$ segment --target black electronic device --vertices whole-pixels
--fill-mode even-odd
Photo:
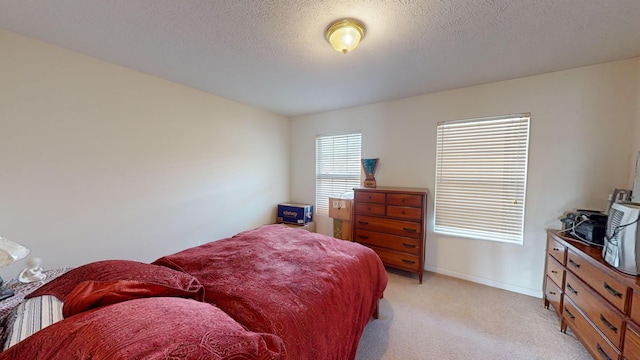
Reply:
[[[604,239],[606,231],[608,215],[604,213],[596,210],[579,209],[572,212],[568,212],[561,220],[563,224],[563,230],[566,234],[587,244],[598,247],[604,247]]]
[[[598,223],[604,223],[606,224],[608,219],[608,215],[601,211],[595,210],[579,209],[575,211],[582,216],[587,218],[589,220],[587,221],[592,221]]]

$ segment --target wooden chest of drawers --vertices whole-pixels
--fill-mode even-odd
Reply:
[[[621,273],[604,262],[601,255],[601,249],[585,245],[561,235],[555,230],[547,230],[547,254],[545,278],[545,307],[551,305],[559,314],[561,321],[560,327],[563,332],[569,327],[592,355],[594,359],[623,359],[627,360],[640,359],[640,278]]]
[[[424,265],[424,255],[426,204],[428,193],[427,189],[391,188],[377,187],[379,188],[360,188],[354,189],[354,222],[353,237],[355,241],[371,248],[377,253],[385,265],[417,273],[421,284]]]

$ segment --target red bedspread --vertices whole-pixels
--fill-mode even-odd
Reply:
[[[281,225],[268,225],[258,229],[244,232],[230,238],[209,243],[158,259],[154,263],[186,272],[199,279],[205,288],[205,300],[219,307],[251,331],[276,334],[284,340],[288,359],[354,359],[360,337],[365,326],[371,317],[387,284],[387,274],[378,256],[371,250],[358,244]]]

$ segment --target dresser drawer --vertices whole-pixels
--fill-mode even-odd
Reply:
[[[567,248],[562,243],[555,239],[552,235],[548,235],[547,253],[552,256],[559,262],[564,265],[566,265],[566,260]]]
[[[370,216],[356,215],[355,224],[357,230],[364,230],[373,231],[421,239],[422,237],[422,224],[420,223],[399,220],[395,220]]]
[[[556,285],[549,277],[545,277],[545,297],[550,304],[555,308],[556,312],[560,314],[561,312],[562,296],[562,292],[561,288]]]
[[[565,273],[566,272],[564,268],[555,258],[550,255],[547,255],[546,275],[553,280],[558,287],[562,288],[564,287]]]
[[[614,345],[621,349],[622,341],[622,335],[624,324],[624,316],[608,304],[604,299],[594,292],[585,284],[569,272],[566,277],[565,292],[565,297],[570,298],[573,302],[610,341]]]
[[[628,325],[626,330],[624,347],[623,351],[623,355],[626,359],[630,360],[635,359],[640,359],[640,330],[634,326]]]
[[[420,250],[420,241],[414,238],[410,238],[393,235],[370,231],[362,230],[357,232],[356,237],[354,241],[361,243],[383,248],[385,248],[415,254],[419,254]]]
[[[618,360],[622,357],[620,351],[599,334],[596,329],[592,327],[582,314],[571,301],[568,297],[565,297],[563,301],[563,317],[568,324],[584,345],[596,359],[609,360]]]
[[[385,249],[375,247],[371,247],[378,255],[385,265],[389,265],[394,267],[416,272],[420,271],[419,257],[416,255],[401,252]]]
[[[620,311],[625,311],[628,288],[626,286],[588,262],[579,255],[569,249],[567,259],[567,269],[573,273],[606,299]]]
[[[398,205],[403,206],[416,207],[420,208],[422,205],[422,196],[418,195],[400,194],[387,194],[387,205]]]
[[[631,303],[630,318],[638,324],[640,325],[640,292],[634,289],[631,301]]]
[[[355,213],[358,214],[373,215],[377,215],[384,216],[385,214],[385,205],[381,204],[367,203],[356,203],[355,208]]]
[[[421,208],[406,207],[400,206],[387,206],[387,216],[419,221],[422,219],[422,212]]]
[[[360,191],[355,193],[355,199],[356,203],[360,202],[371,203],[375,203],[384,204],[386,199],[386,194],[384,193],[374,192]]]

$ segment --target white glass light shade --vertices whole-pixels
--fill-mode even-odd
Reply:
[[[9,265],[15,261],[21,259],[25,257],[29,254],[29,249],[21,245],[1,237],[0,238],[0,267],[4,267]]]
[[[347,19],[341,20],[334,23],[329,26],[326,32],[326,38],[334,49],[345,54],[357,47],[360,41],[364,36],[364,26],[359,22],[354,20]]]

